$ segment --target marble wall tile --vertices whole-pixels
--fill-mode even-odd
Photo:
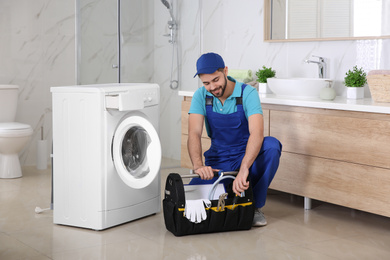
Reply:
[[[38,1],[20,0],[16,1],[0,1],[0,29],[2,33],[0,37],[0,83],[5,84],[15,84],[20,86],[16,121],[31,125],[34,130],[32,138],[20,155],[21,163],[25,165],[36,165],[36,141],[41,138],[41,128],[43,127],[43,137],[49,140],[49,152],[51,145],[51,99],[50,86],[75,84],[75,38],[74,34],[75,22],[74,2],[68,1],[36,0]],[[49,153],[47,157],[49,163]]]
[[[195,71],[195,65],[194,61],[199,57],[200,51],[200,16],[199,1],[182,1],[174,0],[169,2],[173,8],[174,16],[178,23],[175,50],[172,45],[168,42],[169,38],[163,35],[169,34],[168,23],[170,16],[166,7],[161,2],[156,2],[155,7],[155,42],[154,81],[160,85],[161,94],[160,125],[160,135],[163,152],[163,156],[169,158],[180,159],[181,143],[181,105],[182,97],[178,97],[178,90],[193,90],[198,88],[198,78],[193,78]],[[170,86],[172,62],[172,54],[178,52],[179,62],[179,73],[177,77],[178,66],[175,58],[173,64],[173,79],[178,79],[178,89],[171,89]]]

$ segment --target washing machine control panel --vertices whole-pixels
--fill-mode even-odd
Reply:
[[[144,105],[145,107],[154,105],[158,104],[159,100],[158,90],[148,90],[144,92],[143,93],[143,99]]]
[[[106,109],[116,109],[120,111],[127,111],[143,109],[144,107],[148,107],[158,105],[160,97],[159,96],[159,89],[153,88],[149,88],[143,89],[137,88],[139,89],[133,89],[130,91],[120,91],[107,93],[105,97],[105,105]]]

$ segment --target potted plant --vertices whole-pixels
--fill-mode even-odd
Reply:
[[[256,72],[257,80],[259,83],[259,93],[267,94],[268,93],[272,93],[269,89],[267,85],[267,79],[275,77],[276,73],[271,67],[268,68],[264,66],[262,66],[262,69],[260,69]]]
[[[367,82],[366,75],[366,74],[362,68],[358,69],[357,66],[354,66],[352,71],[350,70],[346,73],[346,77],[344,79],[344,83],[347,88],[347,98],[354,99],[364,98],[364,87]]]

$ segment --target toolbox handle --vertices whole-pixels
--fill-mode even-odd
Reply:
[[[208,196],[209,200],[212,200],[213,196],[214,198],[215,191],[217,186],[220,182],[221,181],[225,179],[228,179],[229,178],[234,180],[235,178],[235,176],[229,175],[223,176],[225,175],[220,175],[220,176],[213,184],[209,192]]]
[[[238,173],[238,171],[227,171],[225,172],[221,170],[216,170],[215,173],[215,177],[220,176],[225,176],[229,175],[232,176],[236,176]],[[180,175],[182,179],[183,178],[197,178],[201,177],[196,173],[195,174],[194,170],[190,170],[190,174],[184,175]]]

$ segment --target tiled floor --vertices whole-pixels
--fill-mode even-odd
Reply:
[[[50,210],[37,215],[34,211],[36,206],[43,208],[50,207],[50,185],[51,181],[50,170],[38,171],[31,167],[25,167],[23,178],[10,180],[0,179],[0,260],[17,259],[127,259],[189,259],[193,260],[226,259],[384,259],[390,259],[390,218],[383,217],[320,202],[313,202],[313,209],[308,211],[303,210],[303,199],[274,191],[270,191],[264,211],[268,221],[268,226],[245,231],[218,233],[180,237],[176,237],[166,230],[162,213],[147,217],[103,231],[95,231],[52,224],[52,214]],[[179,163],[165,160],[162,171],[162,187],[164,187],[166,176],[171,172],[188,173],[188,169],[168,168]]]

